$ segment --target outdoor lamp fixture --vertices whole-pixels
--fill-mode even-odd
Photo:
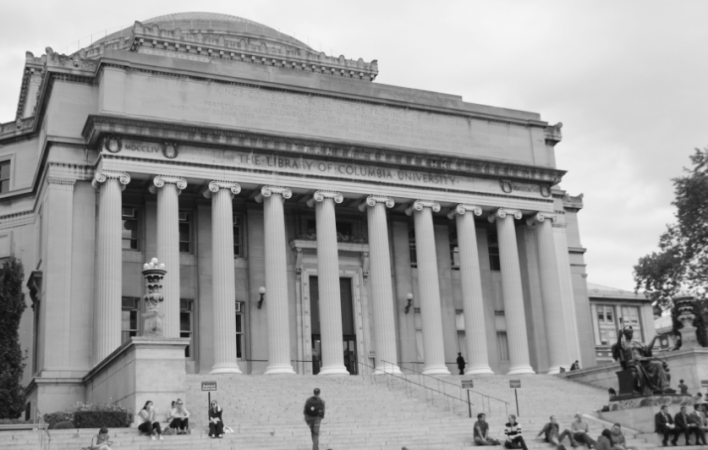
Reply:
[[[261,286],[259,289],[259,292],[260,298],[257,305],[258,309],[261,309],[264,298],[266,291],[265,287]]]
[[[408,293],[407,296],[407,304],[405,307],[405,314],[408,314],[410,309],[412,305],[413,298],[413,294],[412,293]]]

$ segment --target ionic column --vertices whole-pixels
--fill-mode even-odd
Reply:
[[[93,356],[93,361],[96,365],[121,345],[122,252],[122,192],[130,181],[130,176],[124,172],[119,172],[100,170],[95,173],[92,183],[93,187],[99,189],[99,201],[98,224],[96,244],[96,297],[94,305],[94,320],[93,335],[94,339]]]
[[[291,375],[295,374],[290,361],[289,309],[286,257],[286,241],[284,219],[284,200],[292,197],[292,191],[287,188],[275,186],[264,186],[261,190],[261,194],[256,197],[256,201],[264,203],[265,283],[267,298],[266,302],[269,364],[265,373],[267,375],[286,374]]]
[[[210,372],[212,374],[241,374],[237,361],[235,318],[235,285],[232,198],[241,191],[240,185],[234,182],[218,180],[210,182],[204,196],[212,199],[212,285],[214,348],[214,364]]]
[[[163,282],[163,288],[164,302],[163,307],[164,317],[163,326],[165,337],[172,338],[180,336],[180,323],[179,319],[180,307],[180,269],[179,246],[179,211],[178,196],[182,189],[186,188],[187,182],[184,178],[171,176],[159,175],[154,177],[150,192],[157,195],[157,258],[166,265],[167,273]]]
[[[317,191],[308,203],[311,207],[315,203],[316,209],[316,223],[318,270],[319,304],[322,356],[323,366],[319,373],[321,375],[349,375],[343,363],[343,338],[341,304],[339,281],[338,247],[336,234],[335,203],[343,202],[343,197],[340,192],[322,191]]]
[[[560,278],[553,234],[552,223],[556,220],[555,216],[538,213],[526,221],[531,226],[535,225],[535,232],[538,245],[541,286],[545,323],[546,334],[549,354],[549,365],[548,374],[559,374],[561,366],[570,364],[570,359],[568,353],[566,328],[564,322],[563,304]]]
[[[450,373],[445,364],[439,280],[432,213],[441,211],[439,203],[432,201],[417,200],[406,210],[406,214],[414,216],[415,237],[416,245],[419,293],[421,308],[421,316],[423,328],[423,342],[425,363],[423,374],[430,375],[449,375]]]
[[[535,373],[530,364],[523,296],[520,268],[514,219],[521,219],[522,215],[520,211],[501,208],[489,216],[489,222],[496,222],[499,244],[502,286],[510,359],[510,366],[509,375],[524,374],[531,374]]]
[[[397,365],[397,355],[394,310],[390,252],[386,212],[385,207],[392,208],[395,202],[389,197],[371,195],[360,207],[360,211],[367,209],[367,217],[370,258],[370,280],[372,292],[374,332],[376,343],[375,363],[376,369],[375,374],[390,373],[400,373],[400,369]]]
[[[488,362],[483,295],[474,216],[479,216],[483,213],[480,206],[460,204],[447,216],[451,219],[456,216],[457,233],[460,262],[460,276],[462,291],[465,328],[465,336],[468,366],[465,370],[465,375],[472,375],[493,374]]]

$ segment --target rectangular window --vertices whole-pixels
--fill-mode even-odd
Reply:
[[[192,253],[192,213],[180,211],[179,214],[179,251],[182,253]]]
[[[121,342],[124,342],[128,340],[132,337],[138,336],[139,330],[140,298],[134,297],[122,297],[121,326]]]
[[[633,339],[637,341],[644,341],[643,337],[641,323],[639,313],[639,308],[630,306],[621,306],[621,317],[623,320],[623,326],[631,326],[633,330]]]
[[[415,236],[415,229],[413,225],[409,223],[408,236],[409,243],[410,261],[411,267],[417,267],[417,256]]]
[[[193,300],[185,299],[180,299],[180,337],[191,339],[188,345],[185,349],[185,357],[192,359],[193,357],[192,347],[193,341]]]
[[[132,207],[122,207],[122,249],[137,250],[139,249],[139,209]]]
[[[336,221],[335,225],[336,227],[336,232],[338,241],[343,242],[349,241],[355,237],[353,231],[353,223],[349,221]],[[316,234],[316,220],[307,220],[307,226],[308,234]]]
[[[0,194],[9,192],[10,188],[10,161],[9,160],[0,162]]]
[[[610,305],[597,305],[596,309],[597,313],[597,324],[598,328],[596,331],[599,337],[600,345],[611,345],[617,341],[617,329],[615,320],[614,307]]]
[[[449,229],[449,239],[450,249],[451,265],[453,270],[459,270],[460,266],[459,253],[458,241],[457,236],[457,231],[455,226],[451,226]]]
[[[234,255],[237,259],[243,257],[243,252],[242,254],[243,246],[243,240],[242,219],[242,215],[233,215],[233,233],[234,251]]]
[[[490,270],[495,271],[500,271],[501,269],[500,258],[497,233],[495,228],[489,227],[487,228],[488,244],[488,249],[490,265]]]
[[[244,303],[242,302],[236,301],[235,305],[236,314],[235,312],[236,336],[236,343],[237,359],[241,360],[243,356],[244,342],[244,328],[243,317]]]
[[[500,361],[509,361],[509,355],[508,340],[506,331],[497,331],[498,356]]]

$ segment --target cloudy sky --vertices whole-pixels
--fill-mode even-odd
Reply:
[[[26,50],[40,56],[47,46],[65,54],[104,35],[137,21],[173,12],[204,11],[230,14],[254,20],[294,36],[329,54],[379,61],[380,74],[376,82],[460,95],[469,102],[540,112],[544,120],[554,123],[562,120],[564,139],[556,148],[558,167],[569,171],[561,186],[572,195],[584,194],[585,207],[580,214],[582,243],[587,248],[588,282],[633,290],[632,268],[639,257],[655,249],[659,235],[673,216],[671,178],[680,174],[694,148],[708,146],[708,58],[705,50],[708,39],[708,1],[614,1],[533,1],[361,0],[354,2],[326,0],[241,1],[129,0],[106,2],[79,0],[24,0],[20,2],[0,1],[0,123],[13,120]]]

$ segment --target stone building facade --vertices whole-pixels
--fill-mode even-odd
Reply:
[[[415,369],[431,375],[453,372],[458,351],[466,357],[468,374],[556,372],[578,358],[584,367],[594,365],[593,334],[577,216],[583,197],[570,197],[558,186],[565,172],[555,167],[555,147],[561,140],[561,126],[544,123],[539,114],[468,103],[458,96],[377,84],[378,62],[326,56],[291,37],[248,20],[218,14],[186,13],[154,18],[107,37],[67,57],[48,50],[38,58],[28,52],[16,120],[0,125],[0,258],[14,254],[24,262],[31,305],[22,321],[22,343],[31,352],[26,377],[30,401],[46,412],[82,399],[86,373],[141,332],[142,265],[155,256],[166,265],[164,315],[166,336],[190,339],[184,356],[188,373],[355,374],[369,366],[388,371]]]

